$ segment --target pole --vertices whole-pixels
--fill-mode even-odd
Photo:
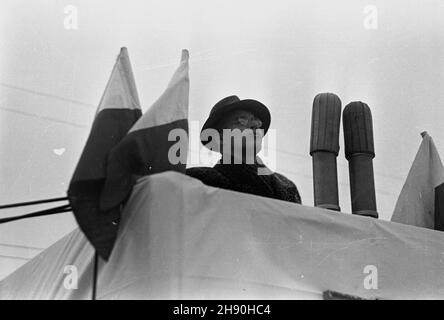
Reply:
[[[92,300],[96,300],[97,286],[98,267],[98,255],[97,251],[94,252],[93,263],[93,270],[92,295]]]

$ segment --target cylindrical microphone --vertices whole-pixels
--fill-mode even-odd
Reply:
[[[340,211],[338,192],[337,165],[336,159],[339,151],[339,137],[341,109],[341,102],[338,96],[332,93],[323,93],[316,95],[313,102],[310,147],[310,155],[312,156],[313,166],[314,205],[320,207],[333,210]]]
[[[372,162],[375,155],[374,149],[372,119],[371,112],[367,104],[360,102],[350,102],[344,109],[343,114],[344,140],[345,144],[345,154],[346,158],[349,162],[349,173],[351,196],[352,213],[354,214],[378,218],[377,212],[373,166]]]

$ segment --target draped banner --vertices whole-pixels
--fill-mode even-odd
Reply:
[[[323,291],[330,290],[366,298],[397,299],[405,298],[444,299],[444,233],[428,229],[304,206],[292,203],[210,187],[195,179],[176,172],[164,172],[139,179],[124,210],[115,246],[108,262],[99,264],[97,291],[97,299],[300,299],[322,299]],[[80,231],[76,229],[0,282],[0,299],[91,299],[93,249]]]

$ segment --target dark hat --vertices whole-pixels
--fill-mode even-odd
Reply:
[[[206,129],[218,129],[217,126],[219,122],[228,112],[238,109],[250,111],[262,121],[262,129],[264,129],[264,135],[266,134],[270,125],[271,119],[270,113],[268,109],[265,105],[258,101],[251,99],[240,100],[238,96],[233,95],[225,98],[216,103],[211,110],[208,118],[204,124],[202,128],[201,133]],[[202,144],[205,145],[212,141],[205,141],[201,139]]]

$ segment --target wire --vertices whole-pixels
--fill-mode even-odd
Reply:
[[[29,93],[32,94],[54,99],[79,105],[90,108],[94,108],[95,106],[94,105],[79,101],[70,99],[55,95],[49,94],[42,92],[12,85],[7,83],[1,82],[0,81],[0,86]]]
[[[312,157],[308,154],[305,155],[305,154],[288,151],[280,149],[273,149],[279,153],[288,154],[288,155],[302,158],[307,159],[311,158]],[[380,173],[375,171],[374,174],[377,176],[385,177],[386,178],[390,178],[396,180],[400,180],[404,181],[406,179],[399,176],[394,175],[390,174],[386,174]],[[337,165],[344,168],[348,168],[349,167],[345,164],[338,163]]]
[[[94,105],[85,103],[80,101],[73,100],[58,96],[45,93],[38,91],[16,86],[6,83],[0,83],[0,86],[6,87],[12,89],[18,90],[37,95],[68,102],[80,105],[87,107],[95,107]],[[30,116],[47,120],[60,123],[69,125],[81,128],[88,128],[89,126],[74,123],[67,121],[57,119],[48,117],[39,116],[35,114],[8,108],[0,107],[0,109],[11,112],[28,116]],[[303,154],[284,150],[280,149],[275,149],[277,152],[289,155],[306,159],[310,157],[308,154]],[[404,178],[394,175],[386,174],[382,174],[375,171],[375,175],[376,175],[397,180],[404,180]],[[345,165],[339,164],[339,166],[346,167]]]
[[[5,111],[14,113],[22,115],[36,118],[53,122],[58,123],[64,124],[72,126],[79,128],[89,128],[90,126],[75,123],[58,119],[50,117],[42,116],[37,115],[33,113],[23,111],[11,109],[10,108],[0,107],[0,109]]]
[[[68,200],[68,197],[59,197],[57,198],[45,199],[19,203],[10,204],[6,205],[1,205],[0,208],[1,209],[11,208],[25,206],[40,204],[53,202],[57,202],[61,201]]]
[[[278,153],[286,154],[290,156],[302,158],[306,160],[312,159],[311,158],[310,154],[305,154],[278,149],[268,149],[271,151],[275,151]],[[395,180],[404,181],[406,179],[399,176],[388,174],[378,173],[380,172],[375,171],[374,174],[376,176],[382,177]],[[345,164],[337,163],[338,167],[341,167],[348,170],[348,166]],[[200,151],[192,150],[190,150],[190,153],[196,154],[200,155]],[[295,172],[292,172],[292,173],[304,176],[309,177],[308,175],[304,174],[299,174]]]
[[[18,220],[29,218],[38,217],[48,215],[57,214],[72,211],[72,209],[69,204],[49,209],[39,211],[28,214],[18,216],[8,217],[0,219],[0,224],[6,223]]]

